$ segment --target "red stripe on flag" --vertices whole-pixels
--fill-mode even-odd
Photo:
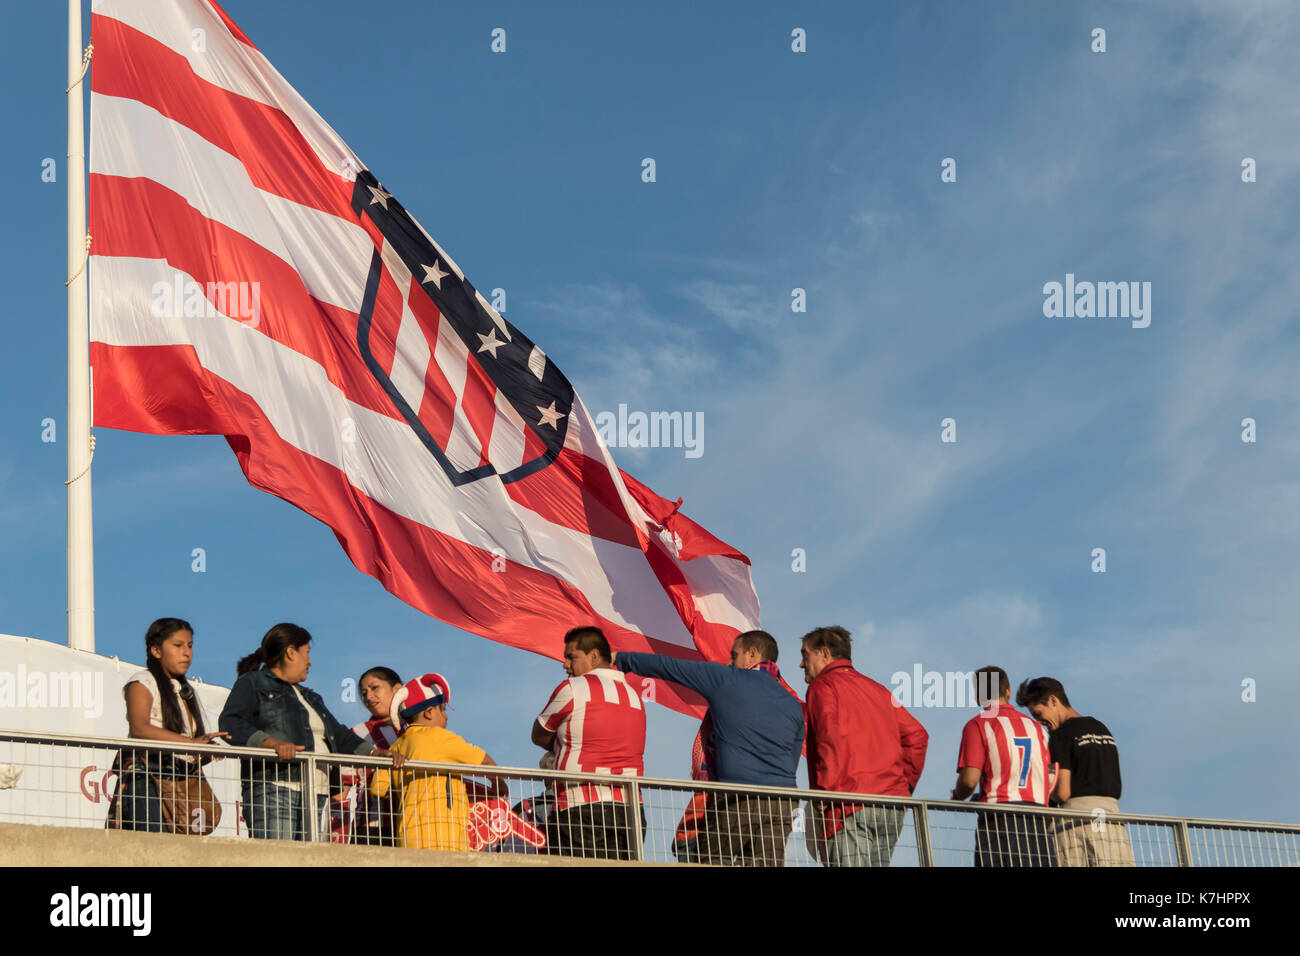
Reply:
[[[436,360],[431,360],[425,374],[425,392],[418,416],[438,446],[445,450],[454,424],[455,404],[456,396]]]
[[[372,313],[367,343],[378,366],[391,376],[395,362],[397,338],[400,330],[404,303],[396,282],[389,271],[385,268],[381,274]]]
[[[466,419],[478,440],[480,448],[479,466],[488,463],[488,451],[496,415],[495,404],[496,386],[471,354],[468,364],[468,372],[462,396],[461,404]]]
[[[609,471],[604,464],[566,447],[561,452],[553,464],[525,478],[505,485],[507,492],[514,501],[554,523],[630,547],[641,547],[638,536],[629,522]],[[526,443],[525,461],[532,461],[537,455],[528,456]]]
[[[215,146],[239,159],[256,188],[353,222],[358,219],[350,205],[354,184],[343,177],[343,171],[328,168],[283,111],[231,92],[195,75],[186,58],[144,33],[109,17],[94,15],[93,27],[96,55],[91,84],[92,92],[138,101],[191,130]]]
[[[116,256],[164,260],[206,288],[209,282],[258,282],[259,312],[254,330],[316,361],[351,401],[391,417],[398,417],[388,397],[363,364],[356,343],[357,315],[312,297],[304,287],[299,273],[289,264],[235,230],[203,216],[181,196],[154,181],[91,174],[90,179],[89,232],[93,235],[95,256]],[[389,332],[386,369],[391,367],[396,325]],[[148,220],[139,214],[147,208]]]
[[[446,449],[454,423],[456,394],[436,360],[438,335],[441,318],[436,306],[413,275],[408,292],[410,309],[431,348],[431,359],[426,370],[424,381],[425,389],[422,403],[417,414],[439,447]]]
[[[620,469],[620,473],[629,492],[651,518],[673,531],[683,541],[679,553],[683,560],[705,555],[720,555],[751,564],[747,556],[715,536],[678,510],[678,504],[662,497],[630,475]]]
[[[525,431],[525,440],[522,461],[526,463],[533,461],[542,455],[547,450],[545,445],[533,429],[530,428]]]
[[[616,650],[662,653],[697,660],[700,655],[638,633],[599,616],[577,588],[538,569],[507,562],[506,572],[493,572],[494,555],[391,512],[354,488],[341,470],[290,445],[277,434],[253,398],[202,367],[188,346],[123,347],[91,342],[91,360],[96,373],[96,426],[166,434],[225,433],[250,484],[288,501],[331,527],[356,567],[376,579],[401,600],[434,617],[478,635],[559,660],[564,630],[586,622],[600,625]],[[662,681],[656,687],[656,700],[680,712],[701,716],[704,703],[695,695]],[[161,383],[169,401],[146,412],[136,398],[140,393],[151,393]]]

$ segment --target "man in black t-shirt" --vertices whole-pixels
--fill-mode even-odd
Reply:
[[[1062,684],[1049,676],[1022,682],[1015,700],[1050,731],[1049,751],[1058,770],[1053,802],[1067,809],[1089,812],[1090,818],[1062,819],[1056,827],[1057,857],[1061,866],[1134,866],[1131,844],[1121,824],[1107,821],[1107,814],[1118,813],[1121,781],[1118,751],[1113,737],[1107,727],[1095,718],[1081,715],[1071,707]]]

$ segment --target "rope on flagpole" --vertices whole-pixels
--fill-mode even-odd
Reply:
[[[96,442],[96,437],[92,434],[89,437],[90,456],[85,468],[77,475],[72,478],[65,481],[64,485],[70,485],[88,473],[91,467],[95,450]]]
[[[87,233],[85,237],[85,246],[86,252],[81,265],[72,277],[65,281],[65,287],[68,286],[79,277],[84,270],[88,261],[92,238],[91,234]]]
[[[82,68],[77,80],[65,90],[65,93],[69,93],[82,82],[87,71],[93,54],[93,42],[86,47],[83,55]]]

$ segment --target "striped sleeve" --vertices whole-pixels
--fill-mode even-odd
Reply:
[[[987,750],[984,736],[981,732],[976,720],[971,720],[964,726],[959,753],[957,771],[960,772],[963,767],[971,767],[979,769],[983,772],[987,764]]]
[[[571,681],[567,680],[558,686],[552,694],[546,706],[538,717],[538,721],[548,732],[556,732],[564,720],[574,711],[574,693]]]

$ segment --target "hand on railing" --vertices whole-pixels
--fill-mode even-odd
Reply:
[[[268,737],[262,742],[261,746],[275,751],[279,760],[284,761],[292,760],[297,752],[302,751],[306,749],[304,745],[297,745],[290,742],[280,741],[275,738]]]
[[[230,736],[229,733],[221,731],[200,734],[193,739],[203,744],[212,745],[217,739],[224,738],[228,740]],[[207,754],[197,755],[200,765],[203,765],[224,759],[222,756]]]

